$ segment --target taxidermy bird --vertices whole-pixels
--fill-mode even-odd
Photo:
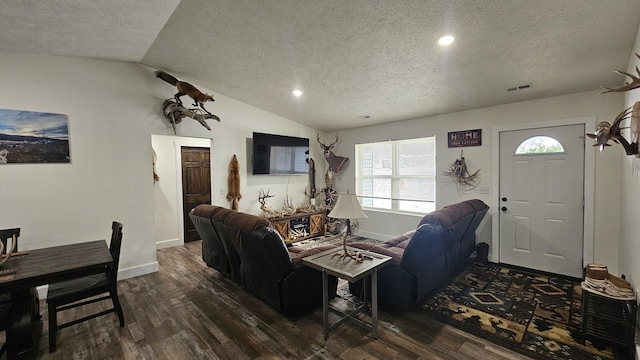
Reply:
[[[621,126],[621,122],[631,117],[633,107],[629,107],[619,113],[612,124],[606,121],[599,122],[596,127],[596,131],[592,134],[586,133],[587,136],[592,139],[596,139],[596,143],[592,146],[599,146],[601,151],[607,146],[612,146],[607,142],[610,140],[616,143],[621,143],[625,149],[628,155],[633,154],[632,145],[628,143],[621,133],[622,128]]]
[[[207,94],[202,92],[190,83],[177,80],[175,77],[163,71],[156,71],[156,77],[157,77],[172,85],[176,86],[178,92],[173,96],[179,104],[182,105],[180,98],[182,96],[187,95],[192,98],[194,102],[193,106],[198,106],[208,114],[212,114],[204,108],[204,103],[208,101],[215,101],[212,95]]]
[[[228,187],[228,191],[226,197],[228,201],[232,201],[231,209],[238,211],[238,201],[243,197],[240,193],[240,170],[238,161],[236,155],[234,154],[229,164]]]

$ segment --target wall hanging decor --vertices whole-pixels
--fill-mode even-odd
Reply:
[[[636,102],[635,104],[619,113],[612,124],[606,121],[602,121],[597,124],[595,132],[585,134],[589,137],[596,140],[594,146],[598,146],[601,152],[606,146],[611,146],[608,142],[609,140],[622,145],[625,151],[626,155],[636,155],[636,157],[640,157],[638,149],[638,143],[640,132],[640,102]],[[601,87],[604,89],[600,94],[615,92],[624,92],[635,89],[640,88],[640,70],[637,65],[635,68],[638,76],[623,71],[613,70],[616,73],[630,77],[631,81],[619,87]],[[631,142],[627,141],[623,136],[621,122],[628,119],[630,120],[630,127]],[[640,60],[640,55],[635,53],[636,57]]]
[[[308,176],[309,176],[308,180],[309,184],[309,189],[308,194],[305,189],[305,193],[309,198],[311,208],[316,206],[316,196],[318,193],[316,188],[315,177],[315,161],[310,157],[306,160],[309,165]]]
[[[594,133],[593,134],[589,133],[586,134],[589,138],[596,139],[596,144],[592,145],[600,147],[601,152],[606,146],[611,146],[608,142],[609,140],[622,145],[627,155],[638,155],[638,131],[640,127],[640,102],[636,102],[633,106],[625,109],[615,118],[613,124],[606,121],[599,122]],[[621,122],[627,119],[631,119],[631,135],[632,141],[630,144],[622,135],[622,131]]]
[[[229,164],[228,187],[227,195],[226,196],[227,200],[232,202],[231,207],[232,210],[238,210],[238,203],[242,196],[240,192],[240,167],[236,155],[234,154]]]
[[[322,142],[319,134],[317,134],[317,140],[323,150],[324,156],[328,164],[328,168],[325,174],[325,187],[323,190],[325,197],[325,205],[328,209],[332,209],[337,199],[337,195],[334,186],[334,175],[339,173],[349,159],[348,157],[338,156],[334,154],[333,149],[339,139],[337,132],[335,135],[335,141],[329,144],[328,145]]]
[[[476,129],[474,130],[469,130],[452,132],[448,132],[448,147],[451,148],[459,147],[482,146],[482,129]]]
[[[155,151],[152,146],[152,159],[153,177],[153,183],[155,184],[160,179],[159,176],[156,171],[156,167],[157,155]]]
[[[469,172],[466,163],[466,161],[463,155],[463,151],[461,151],[460,158],[456,159],[454,163],[450,164],[448,170],[442,174],[449,177],[455,183],[458,188],[458,191],[466,191],[471,190],[478,186],[479,182],[479,174],[480,168],[472,174]]]
[[[0,109],[0,164],[25,163],[70,163],[68,123],[68,117],[64,114],[50,113],[16,110]]]
[[[170,122],[176,135],[176,124],[180,123],[184,117],[188,117],[197,121],[209,131],[212,130],[205,120],[212,119],[220,122],[220,118],[216,115],[212,114],[204,107],[204,103],[208,101],[214,102],[213,96],[202,92],[190,83],[180,81],[168,73],[161,71],[156,71],[156,76],[166,82],[176,87],[178,91],[172,99],[168,99],[163,102],[163,114]],[[195,108],[185,108],[180,98],[185,95],[189,96],[194,101],[193,106],[198,106]]]

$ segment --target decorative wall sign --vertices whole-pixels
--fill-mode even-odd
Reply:
[[[454,132],[448,132],[448,147],[451,148],[459,147],[478,146],[482,145],[482,129],[476,129],[474,130],[469,130]]]
[[[68,117],[64,114],[49,113],[15,110],[0,109],[0,164],[19,163],[70,163],[68,124]]]

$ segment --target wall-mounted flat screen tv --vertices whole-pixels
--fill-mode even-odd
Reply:
[[[309,138],[295,137],[253,132],[253,159],[252,174],[259,174],[281,175],[294,174],[308,174],[308,165],[307,161],[309,146]]]

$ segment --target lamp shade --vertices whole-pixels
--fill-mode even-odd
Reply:
[[[349,193],[340,193],[337,201],[331,212],[328,215],[329,217],[341,219],[353,219],[366,218],[368,217],[363,211],[361,207],[355,194]]]

